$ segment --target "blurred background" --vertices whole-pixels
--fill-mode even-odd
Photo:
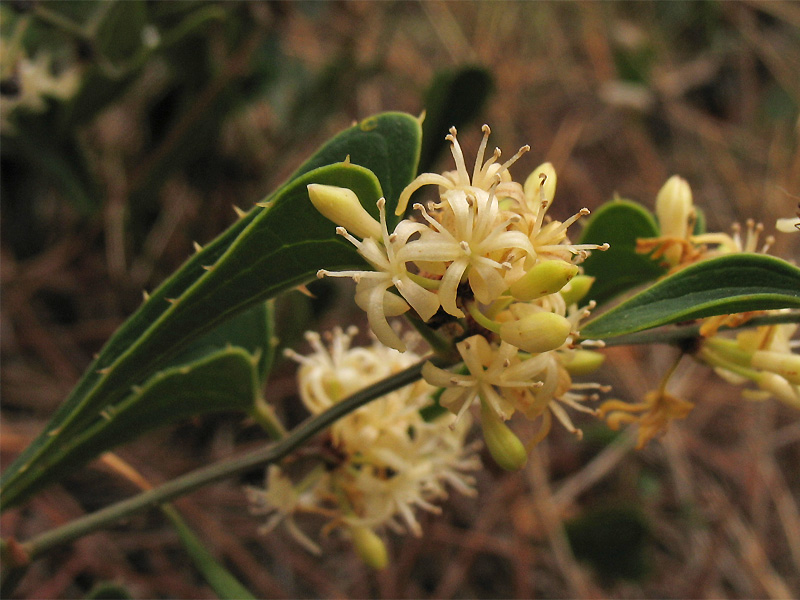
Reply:
[[[657,190],[675,172],[687,178],[712,230],[728,230],[732,222],[755,218],[772,234],[776,218],[793,216],[800,198],[800,4],[792,2],[156,2],[48,2],[7,0],[0,5],[1,229],[2,460],[6,465],[38,432],[106,340],[150,291],[192,254],[192,241],[205,244],[235,220],[233,205],[247,209],[269,193],[320,144],[358,119],[383,111],[427,112],[422,169],[451,169],[442,141],[448,127],[456,123],[466,156],[474,156],[484,121],[507,157],[526,142],[532,149],[511,169],[518,181],[545,159],[555,163],[559,188],[551,214],[561,219],[620,195],[652,207]],[[312,557],[281,532],[258,536],[259,519],[249,516],[241,486],[261,482],[261,471],[201,490],[176,503],[214,553],[258,597],[447,597],[784,598],[800,595],[800,419],[778,402],[748,403],[707,369],[685,359],[668,389],[697,406],[663,438],[635,452],[635,431],[616,433],[587,418],[583,443],[558,428],[534,452],[526,471],[501,474],[487,458],[476,498],[451,497],[441,518],[422,516],[425,538],[390,537],[391,565],[381,573],[370,572],[339,539],[326,539],[324,557]],[[152,511],[36,561],[16,592],[24,598],[79,598],[107,582],[122,583],[135,598],[213,598],[160,513]],[[183,423],[124,447],[118,453],[153,484],[264,443],[263,432],[234,414]],[[134,486],[97,464],[2,517],[2,535],[24,539],[131,494]],[[279,301],[282,343],[302,348],[301,331],[363,322],[363,313],[349,306],[350,285],[312,283],[313,300],[294,292]],[[677,355],[669,348],[614,348],[596,380],[614,385],[614,397],[634,402],[656,383]],[[291,424],[303,418],[294,390],[293,364],[278,363],[267,396]],[[771,252],[792,261],[800,255],[800,236],[779,234]]]

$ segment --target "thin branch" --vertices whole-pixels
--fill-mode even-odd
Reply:
[[[373,400],[418,380],[424,363],[432,358],[428,357],[400,372],[350,396],[324,412],[305,421],[280,441],[246,455],[198,469],[168,482],[156,488],[112,505],[47,532],[21,544],[28,558],[32,560],[55,547],[72,541],[146,508],[155,506],[188,493],[202,487],[256,467],[263,466],[275,462],[288,455],[309,439],[342,417]]]

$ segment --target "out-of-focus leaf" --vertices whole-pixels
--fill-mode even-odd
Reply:
[[[800,308],[800,268],[780,259],[760,254],[738,253],[702,261],[685,268],[658,282],[605,313],[589,321],[580,331],[584,338],[605,339],[649,329],[668,324],[711,316],[751,311],[787,308]]]
[[[172,505],[162,506],[162,511],[168,518],[179,536],[181,542],[197,568],[221,600],[253,599],[254,597],[226,568],[217,561]]]
[[[601,305],[619,294],[632,288],[658,278],[666,272],[665,268],[645,255],[636,252],[636,239],[658,237],[659,229],[651,213],[640,205],[630,201],[617,199],[601,206],[595,211],[581,235],[579,243],[603,244],[609,242],[610,248],[606,252],[595,251],[582,263],[585,273],[597,278],[587,297]]]
[[[84,598],[84,600],[132,600],[134,597],[130,592],[123,584],[112,582],[103,582],[93,587],[90,591]]]
[[[578,518],[568,521],[565,525],[566,534],[573,552],[578,559],[590,563],[595,569],[600,579],[608,584],[617,579],[641,580],[648,571],[645,551],[650,533],[650,527],[644,515],[636,509],[617,507],[594,509]]]
[[[142,45],[142,33],[147,21],[147,12],[145,2],[141,0],[117,0],[110,5],[97,29],[95,38],[98,48],[103,56],[114,63],[125,61],[135,55]]]
[[[430,172],[440,153],[449,146],[445,138],[451,126],[459,128],[472,122],[481,112],[494,87],[492,75],[487,69],[479,66],[467,66],[454,70],[443,71],[436,74],[426,93],[424,106],[426,112],[423,124],[423,140],[419,166],[420,172]]]

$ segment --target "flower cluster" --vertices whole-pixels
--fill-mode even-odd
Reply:
[[[22,108],[32,112],[42,112],[47,108],[46,97],[64,99],[71,97],[78,89],[81,75],[77,67],[72,67],[56,72],[53,68],[51,56],[41,53],[34,58],[29,58],[18,44],[0,38],[0,78],[5,83],[5,88],[0,96],[0,128],[5,133],[13,133],[14,129],[10,119],[12,113]]]
[[[433,388],[422,380],[380,398],[340,419],[332,426],[327,455],[298,478],[293,472],[303,472],[303,465],[269,466],[266,489],[249,489],[249,495],[254,512],[270,515],[263,530],[269,531],[282,522],[296,540],[312,552],[319,553],[319,546],[295,522],[295,516],[302,514],[318,515],[326,521],[323,532],[339,529],[349,536],[360,555],[370,566],[381,567],[386,561],[386,551],[376,531],[384,528],[421,535],[421,527],[415,515],[416,508],[435,513],[440,509],[433,503],[446,497],[448,486],[464,494],[474,494],[473,480],[466,472],[480,468],[475,446],[465,446],[465,438],[471,423],[468,418],[454,428],[443,418],[425,419],[420,411],[430,405]],[[419,357],[411,351],[402,354],[377,343],[367,347],[350,347],[355,327],[346,332],[336,328],[325,345],[317,333],[306,334],[314,352],[307,356],[286,352],[299,363],[298,380],[301,399],[310,413],[319,414],[349,395],[418,361]]]
[[[699,261],[727,254],[745,252],[757,252],[766,253],[774,242],[774,236],[767,236],[762,245],[759,238],[764,229],[763,224],[748,220],[744,234],[739,223],[733,223],[731,234],[719,233],[696,232],[697,213],[694,206],[692,192],[688,182],[676,175],[671,177],[660,190],[656,199],[656,212],[661,232],[659,237],[638,240],[637,251],[650,254],[651,258],[662,261],[674,271]]]
[[[556,172],[548,162],[535,169],[523,185],[513,180],[508,170],[529,147],[522,147],[511,159],[501,164],[499,148],[484,162],[490,129],[484,124],[483,138],[470,176],[454,127],[447,137],[457,169],[443,174],[423,173],[403,190],[398,201],[397,214],[403,215],[412,196],[423,186],[436,185],[439,198],[426,204],[413,204],[417,217],[402,220],[390,233],[383,200],[378,202],[379,222],[369,215],[351,190],[315,184],[309,185],[309,197],[320,212],[339,225],[337,232],[351,242],[374,270],[366,271],[319,272],[320,276],[351,277],[357,282],[355,300],[366,312],[372,330],[381,342],[403,352],[405,345],[386,319],[413,309],[422,321],[452,322],[456,327],[457,348],[467,370],[460,374],[427,364],[422,374],[431,385],[446,388],[440,402],[461,419],[471,405],[480,403],[485,440],[497,463],[518,469],[528,453],[503,422],[519,411],[530,420],[543,418],[542,435],[547,434],[551,413],[571,431],[578,433],[564,407],[592,413],[582,402],[594,396],[599,384],[573,384],[570,374],[588,372],[602,362],[602,355],[576,347],[580,321],[589,311],[578,306],[593,280],[580,274],[579,264],[593,250],[606,250],[608,245],[573,244],[566,235],[570,225],[590,211],[583,209],[563,223],[547,215],[555,194]]]
[[[800,355],[793,353],[793,348],[798,347],[798,342],[791,339],[799,327],[795,324],[761,326],[738,333],[734,340],[717,335],[705,339],[696,356],[714,369],[716,373],[724,379],[738,386],[752,381],[758,386],[758,390],[745,389],[742,393],[745,398],[756,400],[764,400],[772,396],[796,409],[800,409]]]
[[[703,319],[700,328],[701,341],[694,357],[712,367],[719,376],[736,385],[755,383],[759,390],[743,390],[743,397],[759,400],[774,397],[796,408],[800,408],[800,356],[792,352],[797,343],[790,341],[798,326],[792,324],[763,326],[739,333],[734,340],[719,334],[720,327],[732,328],[741,326],[755,316],[778,313],[783,311],[758,311],[715,316]],[[762,224],[747,220],[745,233],[737,222],[732,226],[732,234],[697,232],[695,226],[697,217],[689,184],[679,176],[673,176],[662,187],[656,198],[656,211],[661,231],[660,237],[638,240],[637,249],[664,263],[672,272],[699,261],[728,254],[746,252],[766,253],[775,240],[770,235],[761,243]],[[672,420],[685,418],[694,405],[665,392],[665,380],[660,389],[648,392],[641,403],[631,404],[613,400],[603,403],[598,412],[614,430],[625,423],[637,423],[639,427],[639,447],[643,446],[648,440],[665,431]],[[798,219],[780,219],[777,224],[778,231],[796,231],[795,227],[800,226]]]

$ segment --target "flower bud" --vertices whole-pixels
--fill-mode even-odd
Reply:
[[[521,441],[490,407],[485,401],[481,400],[481,422],[483,435],[488,449],[495,462],[502,468],[509,471],[515,471],[524,467],[527,462],[527,452]]]
[[[762,350],[758,350],[753,353],[751,361],[751,366],[755,368],[775,373],[781,376],[794,385],[800,385],[800,355],[793,354],[785,352],[779,352]]]
[[[571,358],[566,359],[564,366],[569,374],[579,376],[591,373],[600,367],[604,363],[605,355],[591,350],[578,349],[573,353]]]
[[[567,306],[579,303],[588,293],[595,280],[594,277],[586,275],[576,275],[560,292]]]
[[[577,275],[579,270],[577,266],[561,260],[546,260],[537,264],[522,277],[510,286],[509,290],[514,298],[524,301],[530,301],[558,292]]]
[[[793,386],[784,378],[777,374],[764,372],[760,374],[756,382],[761,389],[768,392],[773,395],[779,400],[796,409],[800,409],[800,393],[797,386]]]
[[[370,237],[380,240],[382,234],[380,224],[364,208],[353,191],[347,188],[321,184],[308,184],[309,198],[316,209],[325,217],[346,229],[351,233],[363,239]]]
[[[551,163],[547,162],[533,170],[524,183],[524,196],[529,206],[534,207],[537,211],[542,202],[546,202],[548,206],[552,203],[556,189],[557,179],[555,169]]]
[[[556,349],[563,345],[571,331],[571,322],[563,317],[554,313],[541,311],[530,314],[518,320],[502,323],[500,327],[500,335],[501,339],[527,352],[534,353],[541,353]]]
[[[388,563],[388,555],[386,547],[382,540],[372,529],[362,526],[353,526],[350,531],[353,544],[359,556],[366,565],[376,570],[380,570],[386,567]]]
[[[688,234],[687,230],[690,217],[693,211],[692,193],[688,182],[676,175],[669,178],[658,193],[656,200],[656,213],[659,221],[662,237],[685,239]]]

